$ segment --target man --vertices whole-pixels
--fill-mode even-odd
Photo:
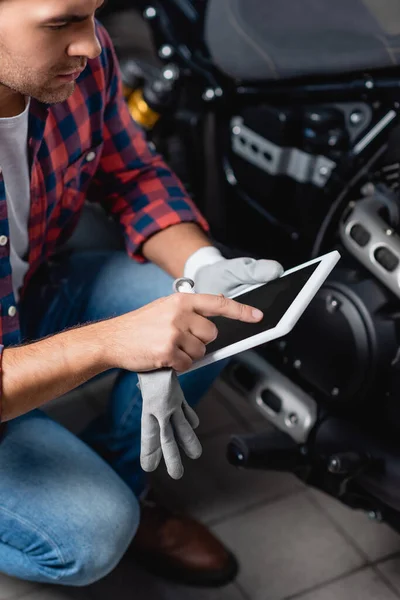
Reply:
[[[213,247],[207,234],[208,227],[173,174],[147,144],[130,117],[122,95],[121,81],[114,49],[106,32],[94,18],[101,0],[0,0],[0,301],[2,438],[0,444],[0,571],[28,580],[82,586],[101,578],[114,568],[131,543],[134,554],[148,568],[173,580],[202,585],[220,585],[232,579],[236,571],[236,560],[202,525],[186,517],[172,514],[143,498],[147,483],[139,464],[142,402],[136,374],[165,368],[182,373],[205,352],[205,345],[218,335],[215,326],[205,317],[219,315],[254,323],[262,317],[250,308],[216,294],[233,292],[240,285],[277,276],[281,267],[271,261],[243,261],[234,268]],[[106,417],[94,422],[79,440],[36,408],[111,368],[120,370]],[[127,252],[58,253],[73,232],[86,198],[101,203],[120,225]],[[216,368],[199,370],[181,377],[182,388],[191,405],[195,405],[217,375]],[[185,274],[193,277],[200,294],[170,294],[172,280]]]

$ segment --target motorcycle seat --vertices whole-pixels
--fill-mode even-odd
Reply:
[[[206,39],[211,56],[221,71],[238,80],[253,81],[275,80],[320,74],[325,75],[398,66],[400,62],[400,0],[300,0],[208,0],[205,26]]]

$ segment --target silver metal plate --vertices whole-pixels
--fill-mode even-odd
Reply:
[[[379,212],[386,204],[374,195],[360,200],[355,203],[352,211],[347,215],[346,220],[341,222],[340,229],[340,236],[343,243],[350,253],[356,258],[389,289],[400,299],[400,238],[397,234],[380,216]],[[391,272],[388,271],[375,259],[376,251],[381,248],[387,248],[399,261],[399,266]],[[364,246],[360,246],[351,236],[352,228],[357,225],[361,225],[368,233],[370,237],[369,241]]]
[[[301,183],[311,183],[318,187],[324,187],[336,165],[334,161],[320,155],[314,156],[296,148],[281,147],[264,138],[243,124],[243,118],[235,117],[231,120],[232,146],[234,153],[271,175],[285,175]]]
[[[257,382],[254,388],[250,393],[244,390],[240,391],[246,401],[257,409],[263,417],[276,427],[290,436],[298,443],[305,443],[317,419],[317,404],[312,398],[258,354],[251,350],[242,353],[235,357],[235,362],[244,365],[257,374]],[[272,392],[280,401],[280,409],[277,413],[263,401],[263,394],[268,391]],[[236,389],[240,389],[240,385],[234,379],[234,371],[233,371],[232,382]]]

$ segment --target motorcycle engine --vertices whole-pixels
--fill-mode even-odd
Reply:
[[[299,385],[328,404],[330,408],[348,414],[351,408],[358,412],[362,405],[364,416],[371,410],[376,415],[376,401],[379,397],[381,410],[383,406],[382,398],[389,398],[391,383],[398,361],[398,329],[400,290],[400,238],[389,222],[396,222],[398,209],[396,200],[388,191],[387,195],[372,187],[372,194],[350,204],[341,219],[339,233],[340,240],[338,248],[343,258],[287,339],[269,345],[263,351],[268,360]]]

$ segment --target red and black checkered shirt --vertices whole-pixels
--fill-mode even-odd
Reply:
[[[32,98],[30,107],[28,136],[31,202],[29,222],[29,267],[21,292],[22,296],[32,275],[70,236],[76,225],[85,200],[99,202],[116,217],[121,226],[128,255],[139,261],[145,261],[141,251],[142,244],[157,231],[182,222],[196,222],[207,231],[208,225],[187,195],[180,182],[156,153],[148,145],[142,131],[132,119],[123,95],[121,75],[114,47],[104,27],[98,21],[95,28],[103,51],[99,57],[88,61],[87,67],[77,80],[75,91],[67,101],[53,105],[43,104]],[[21,342],[18,311],[12,287],[9,244],[0,247],[0,342],[4,347]],[[4,179],[0,172],[0,234],[9,237],[9,229]]]

